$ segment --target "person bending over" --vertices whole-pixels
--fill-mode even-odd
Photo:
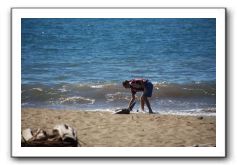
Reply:
[[[143,93],[140,99],[141,101],[141,108],[143,112],[144,110],[144,105],[146,104],[149,110],[149,113],[153,113],[153,112],[151,108],[150,101],[149,103],[148,97],[152,97],[153,85],[149,80],[143,79],[133,79],[131,80],[127,80],[123,81],[123,87],[127,89],[130,88],[131,90],[132,97],[129,103],[129,107],[135,100],[135,96],[136,92],[143,92]]]

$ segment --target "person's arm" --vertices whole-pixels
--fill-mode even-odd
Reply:
[[[128,107],[132,106],[131,105],[135,100],[135,95],[136,94],[132,93],[132,96],[129,103]]]

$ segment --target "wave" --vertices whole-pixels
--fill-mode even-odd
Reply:
[[[112,83],[96,84],[90,83],[92,84],[59,84],[55,85],[35,84],[23,84],[21,93],[22,95],[22,103],[31,102],[48,102],[62,104],[93,104],[97,101],[105,102],[122,101],[126,101],[130,99],[131,95],[130,90],[123,88],[121,84]],[[179,84],[162,82],[160,83],[154,83],[153,94],[151,99],[173,98],[189,98],[216,97],[216,86],[215,82],[206,82]],[[137,95],[140,96],[140,94]]]
[[[108,102],[116,100],[125,100],[123,99],[127,100],[130,100],[130,96],[131,97],[128,93],[122,92],[115,92],[117,93],[110,94],[106,94],[106,96],[105,96]]]
[[[76,103],[83,104],[94,104],[95,100],[95,99],[86,98],[79,96],[72,96],[74,97],[59,98],[60,104],[72,104]]]
[[[160,83],[154,85],[154,86],[157,91],[156,96],[163,97],[192,97],[211,96],[215,96],[216,94],[216,84],[212,82],[196,83],[197,82],[193,83],[183,84],[178,84]]]
[[[208,108],[206,109],[198,109],[182,110],[178,110],[180,111],[174,110],[170,110],[166,111],[162,110],[159,111],[159,114],[165,114],[174,115],[189,116],[216,116],[216,109],[214,108]]]

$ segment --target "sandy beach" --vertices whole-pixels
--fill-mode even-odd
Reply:
[[[47,129],[52,129],[57,124],[65,123],[76,129],[79,142],[82,147],[190,147],[199,146],[212,147],[216,145],[216,120],[215,116],[186,116],[166,115],[135,113],[127,115],[123,114],[113,114],[110,112],[104,112],[61,110],[37,109],[22,109],[21,116],[21,126],[22,130],[27,128],[38,129],[36,128]]]

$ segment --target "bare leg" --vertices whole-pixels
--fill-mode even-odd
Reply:
[[[144,111],[144,107],[145,103],[142,95],[140,99],[141,101],[141,107],[142,111]]]
[[[153,113],[152,109],[151,108],[150,103],[147,97],[143,96],[143,99],[147,106],[149,110],[149,113]]]

